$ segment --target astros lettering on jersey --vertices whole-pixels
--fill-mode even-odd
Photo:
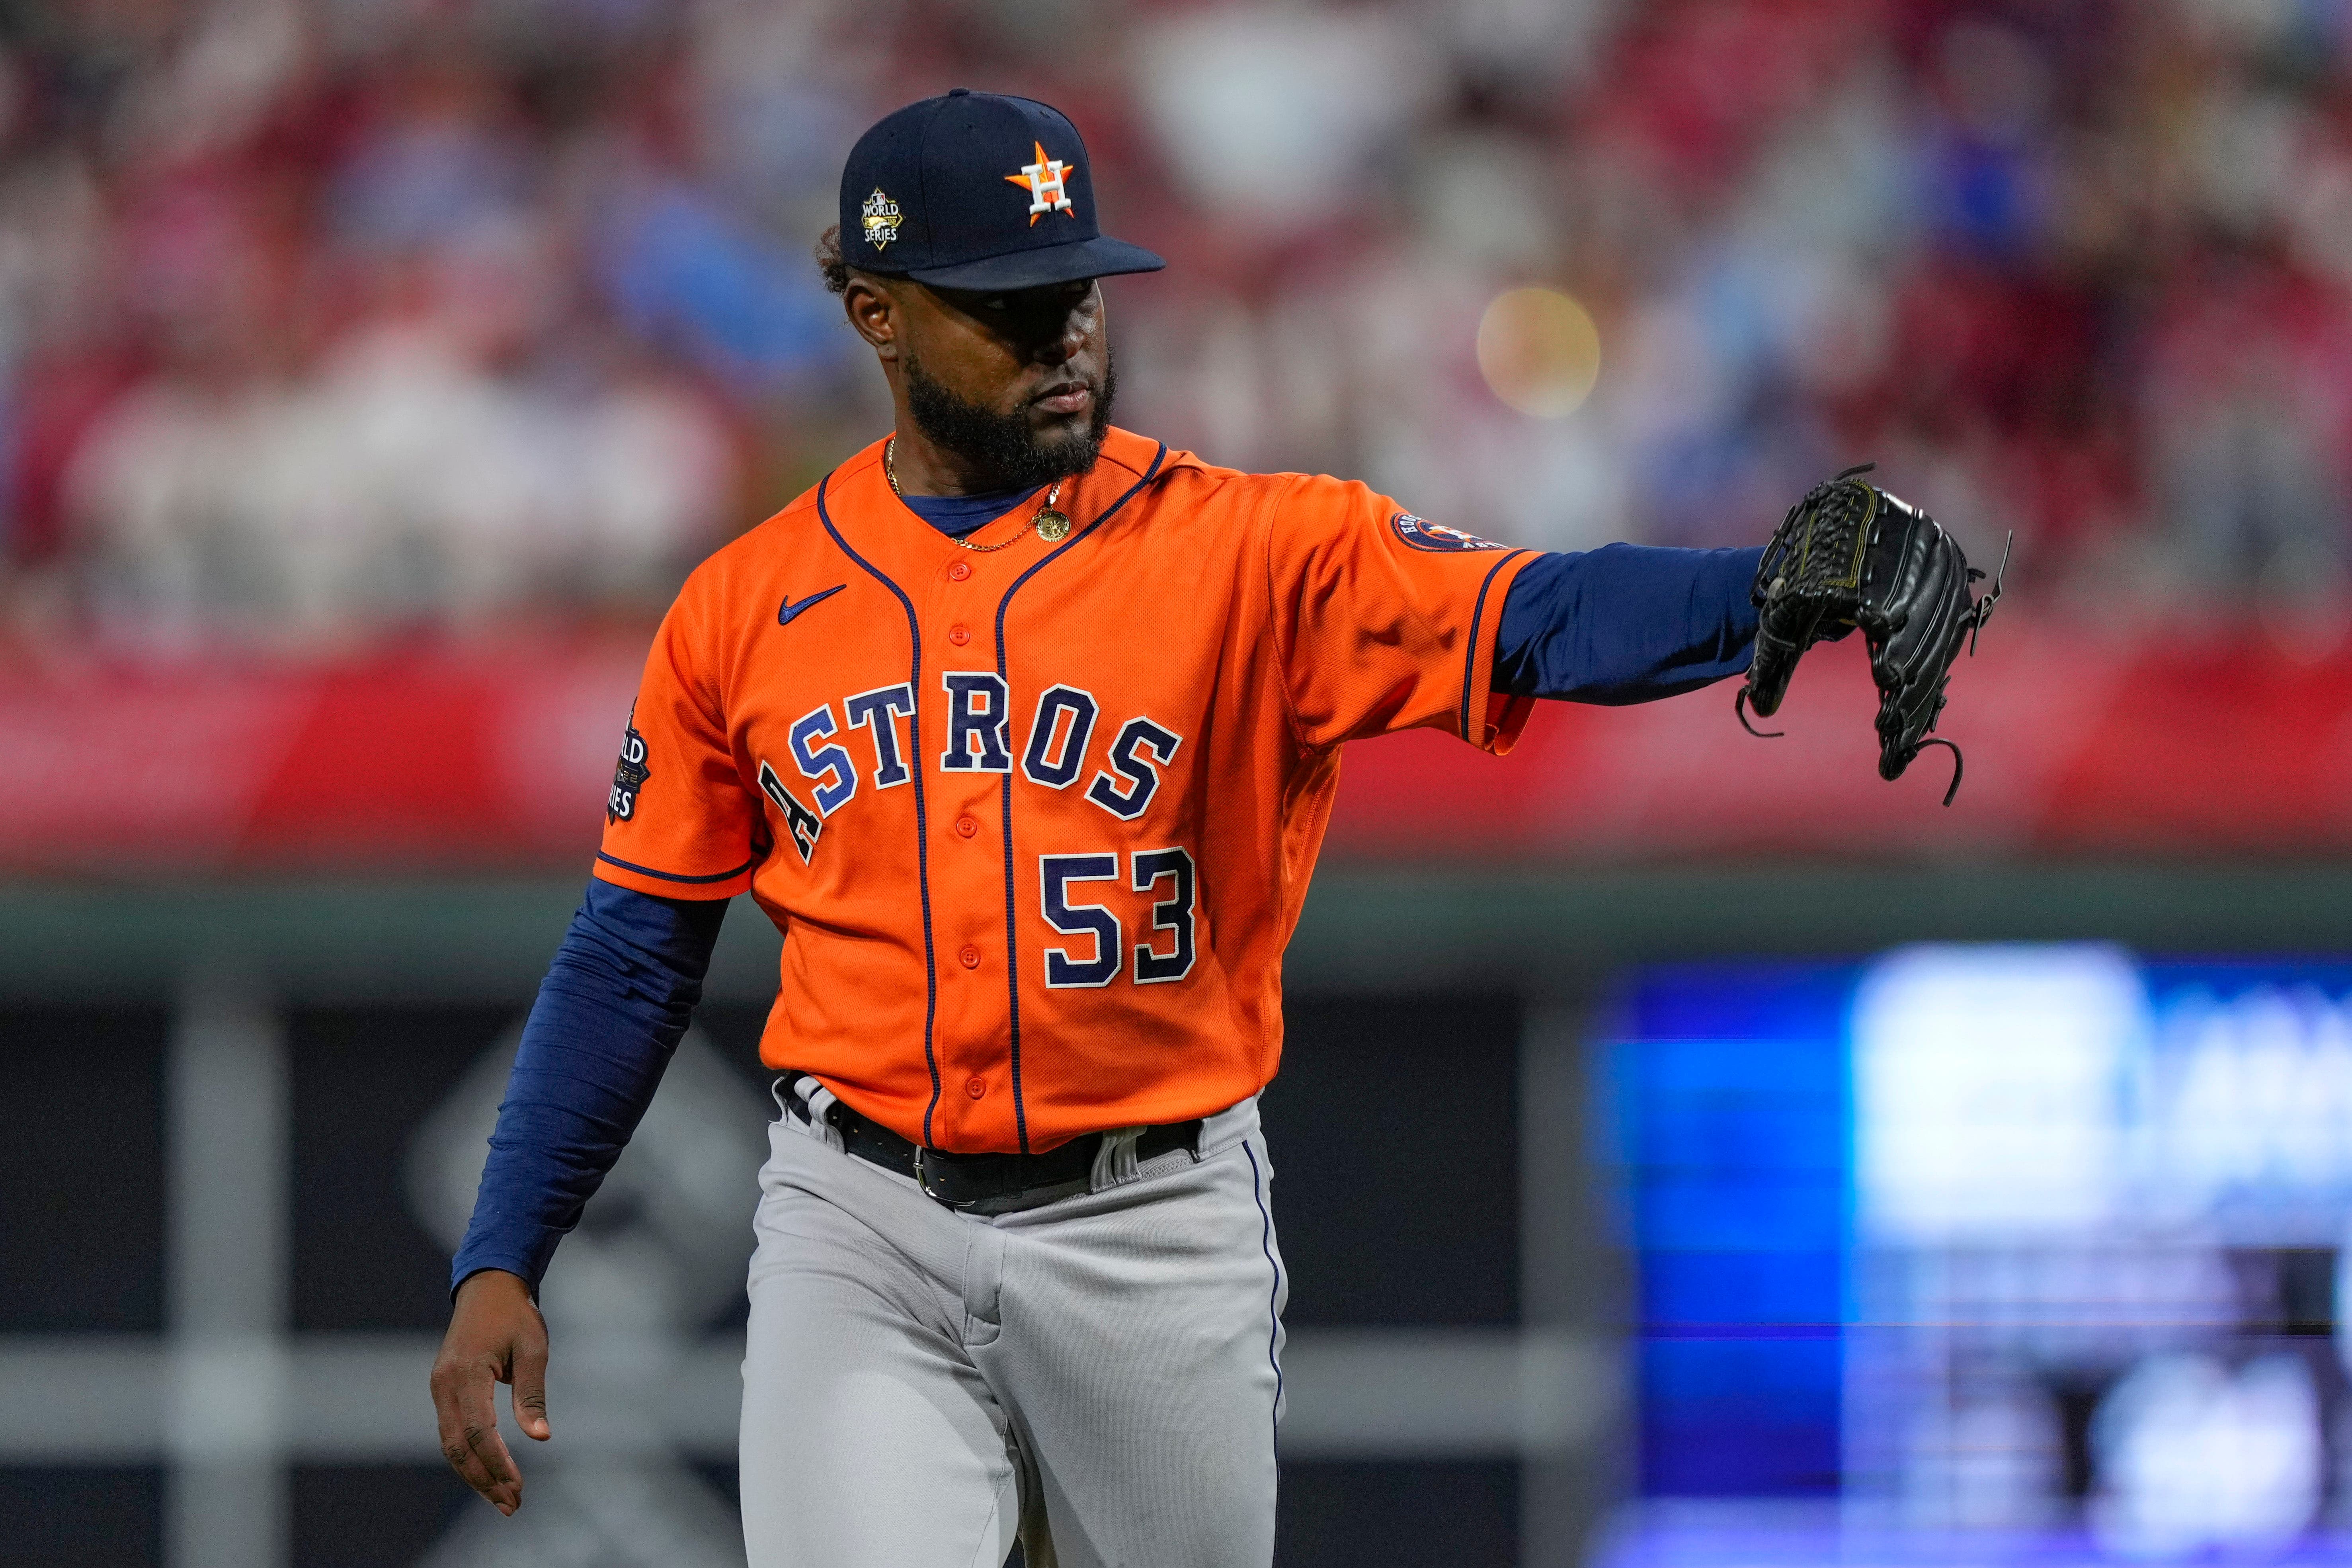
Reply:
[[[1273,1078],[1281,1049],[1280,965],[1331,809],[1343,741],[1410,727],[1444,728],[1495,753],[1508,750],[1533,704],[1489,691],[1496,628],[1511,579],[1531,556],[1421,521],[1363,485],[1315,476],[1241,474],[1113,429],[1094,468],[1065,485],[1058,505],[1077,525],[1057,544],[1028,529],[1034,496],[976,532],[965,549],[911,512],[888,488],[878,442],[695,571],[656,635],[636,702],[596,875],[650,895],[712,900],[749,889],[785,933],[779,994],[761,1039],[765,1064],[812,1072],[856,1110],[926,1145],[956,1152],[1044,1151],[1087,1131],[1197,1118],[1244,1100]]]

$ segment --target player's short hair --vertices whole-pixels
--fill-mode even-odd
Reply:
[[[825,285],[829,291],[836,295],[845,294],[850,277],[850,269],[844,258],[841,247],[841,230],[837,224],[826,228],[816,242],[814,255]]]

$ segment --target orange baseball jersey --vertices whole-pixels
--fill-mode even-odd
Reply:
[[[1044,1151],[1087,1131],[1189,1120],[1245,1099],[1271,1079],[1282,1047],[1281,963],[1330,815],[1343,741],[1411,727],[1439,726],[1497,753],[1514,742],[1532,703],[1489,692],[1496,629],[1511,579],[1532,556],[1425,522],[1362,485],[1318,476],[1240,474],[1115,429],[1093,469],[1066,484],[1059,505],[1076,525],[1056,543],[1027,526],[1043,501],[1034,496],[968,537],[989,552],[962,547],[908,510],[888,488],[878,442],[695,571],[657,632],[631,719],[595,875],[657,897],[722,898],[748,889],[784,933],[779,993],[762,1037],[763,1062],[814,1073],[852,1107],[925,1145],[957,1152]]]

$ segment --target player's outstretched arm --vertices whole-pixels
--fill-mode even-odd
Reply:
[[[1510,587],[1497,633],[1493,687],[1498,693],[1608,705],[1643,702],[1690,690],[1748,669],[1759,618],[1749,594],[1761,552],[1756,549],[1683,549],[1611,544],[1593,551],[1540,556],[1522,571]]]
[[[442,1451],[455,1470],[503,1514],[511,1515],[520,1505],[523,1480],[497,1422],[495,1386],[501,1382],[511,1385],[512,1411],[519,1429],[539,1442],[551,1437],[544,1394],[549,1344],[545,1326],[524,1279],[502,1270],[484,1269],[470,1276],[457,1289],[453,1316],[430,1378]]]

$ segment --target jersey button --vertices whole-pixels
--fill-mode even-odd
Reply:
[[[970,633],[966,626],[959,624],[950,627],[948,633],[948,638],[951,644],[961,647],[970,643]]]
[[[960,835],[968,838],[976,834],[979,825],[974,817],[965,815],[958,817],[954,824],[955,831]]]
[[[968,562],[957,561],[949,567],[948,574],[951,581],[961,582],[969,578],[971,569]]]
[[[966,1081],[965,1091],[969,1097],[976,1100],[982,1099],[986,1091],[985,1080],[978,1077],[972,1077]]]
[[[960,950],[959,958],[964,967],[971,969],[978,967],[982,959],[982,952],[976,946],[965,945]]]

